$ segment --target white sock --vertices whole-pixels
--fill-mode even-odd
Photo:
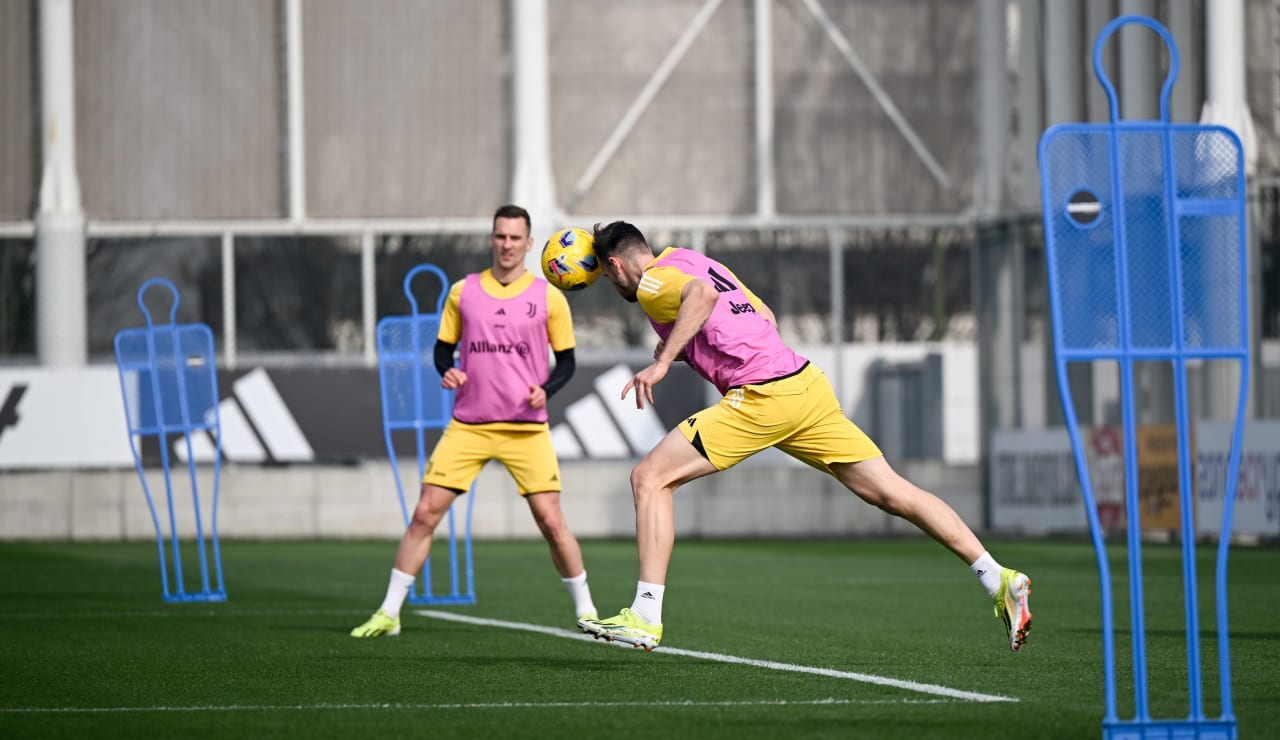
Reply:
[[[638,581],[636,595],[630,610],[637,614],[648,623],[652,625],[662,625],[662,608],[665,586],[661,584],[656,584]]]
[[[585,570],[576,577],[561,578],[573,600],[575,613],[579,617],[597,611],[592,599],[587,581],[587,574]]]
[[[393,568],[391,574],[385,598],[381,608],[387,615],[394,619],[398,617],[402,606],[415,579],[413,575],[405,573]]]
[[[990,596],[994,596],[1000,587],[1002,566],[993,559],[989,552],[985,551],[976,561],[970,565],[971,570],[978,578],[981,584]]]

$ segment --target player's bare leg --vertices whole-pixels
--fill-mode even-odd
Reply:
[[[435,529],[459,495],[456,491],[441,487],[423,483],[418,502],[414,510],[408,526],[399,545],[395,561],[395,569],[405,573],[415,574],[420,571],[429,555]]]
[[[984,551],[982,544],[971,530],[951,507],[936,496],[918,487],[897,473],[882,456],[854,463],[837,463],[830,466],[839,481],[863,500],[889,513],[908,520],[954,553],[968,564],[974,562]]]
[[[383,604],[366,622],[353,629],[350,634],[354,637],[394,636],[400,633],[399,612],[412,586],[415,576],[422,568],[429,554],[435,529],[458,495],[455,491],[437,486],[424,484],[409,524],[400,542]]]
[[[950,506],[936,496],[916,486],[894,471],[882,456],[858,462],[832,464],[832,471],[841,482],[859,497],[887,512],[908,520],[954,553],[968,564],[994,601],[994,613],[1003,621],[1012,651],[1018,651],[1026,643],[1031,627],[1031,614],[1028,601],[1031,581],[1025,574],[999,565],[986,550],[973,532]]]
[[[633,469],[630,479],[636,512],[637,543],[640,563],[639,580],[664,585],[674,541],[675,532],[673,494],[678,487],[692,480],[716,472],[715,467],[695,449],[679,430],[671,430]]]
[[[584,568],[579,544],[567,525],[561,508],[559,492],[530,493],[524,497],[539,529],[549,546],[553,564],[562,577],[569,577],[582,572]]]
[[[567,525],[560,503],[560,492],[554,491],[527,494],[525,497],[536,524],[549,546],[552,560],[574,602],[575,613],[579,619],[595,619],[598,615],[589,591],[583,557],[579,543]]]
[[[692,446],[679,430],[672,430],[633,470],[631,478],[636,514],[637,543],[640,565],[636,596],[631,607],[623,609],[619,615],[605,620],[580,620],[579,627],[592,636],[650,650],[661,642],[663,631],[661,612],[667,571],[674,544],[675,533],[673,495],[678,486],[716,471],[715,467]]]

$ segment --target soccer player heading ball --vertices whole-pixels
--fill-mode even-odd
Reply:
[[[843,413],[830,383],[818,368],[783,344],[773,312],[724,265],[692,250],[669,247],[656,256],[641,232],[631,224],[619,221],[594,229],[594,248],[604,276],[627,302],[638,302],[658,335],[653,363],[636,373],[620,392],[624,399],[634,389],[637,409],[653,403],[655,386],[663,380],[673,362],[683,360],[724,395],[717,404],[692,415],[663,438],[634,468],[631,478],[636,513],[639,577],[633,605],[610,619],[579,619],[578,628],[596,637],[652,650],[663,637],[662,609],[666,575],[674,543],[673,493],[680,485],[730,467],[771,446],[829,474],[864,501],[913,523],[967,563],[994,603],[995,615],[1003,620],[1011,650],[1018,651],[1026,642],[1031,626],[1029,577],[998,564],[951,506],[903,478],[891,468],[874,442]]]

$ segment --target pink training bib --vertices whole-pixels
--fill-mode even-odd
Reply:
[[[549,352],[547,324],[546,282],[536,279],[521,294],[505,299],[494,298],[482,288],[480,274],[468,274],[459,299],[461,330],[459,345],[459,366],[468,376],[468,381],[457,390],[453,417],[464,423],[511,422],[547,423],[546,409],[533,409],[527,402],[531,387],[545,383],[549,375]]]

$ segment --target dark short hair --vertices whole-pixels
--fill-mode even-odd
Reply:
[[[493,218],[494,224],[499,218],[512,219],[519,218],[525,220],[527,232],[531,234],[531,218],[529,212],[522,207],[512,204],[507,204],[499,207],[495,212]]]
[[[619,253],[638,248],[651,249],[644,236],[636,226],[623,221],[616,221],[602,227],[599,223],[593,227],[594,250],[601,261]]]

